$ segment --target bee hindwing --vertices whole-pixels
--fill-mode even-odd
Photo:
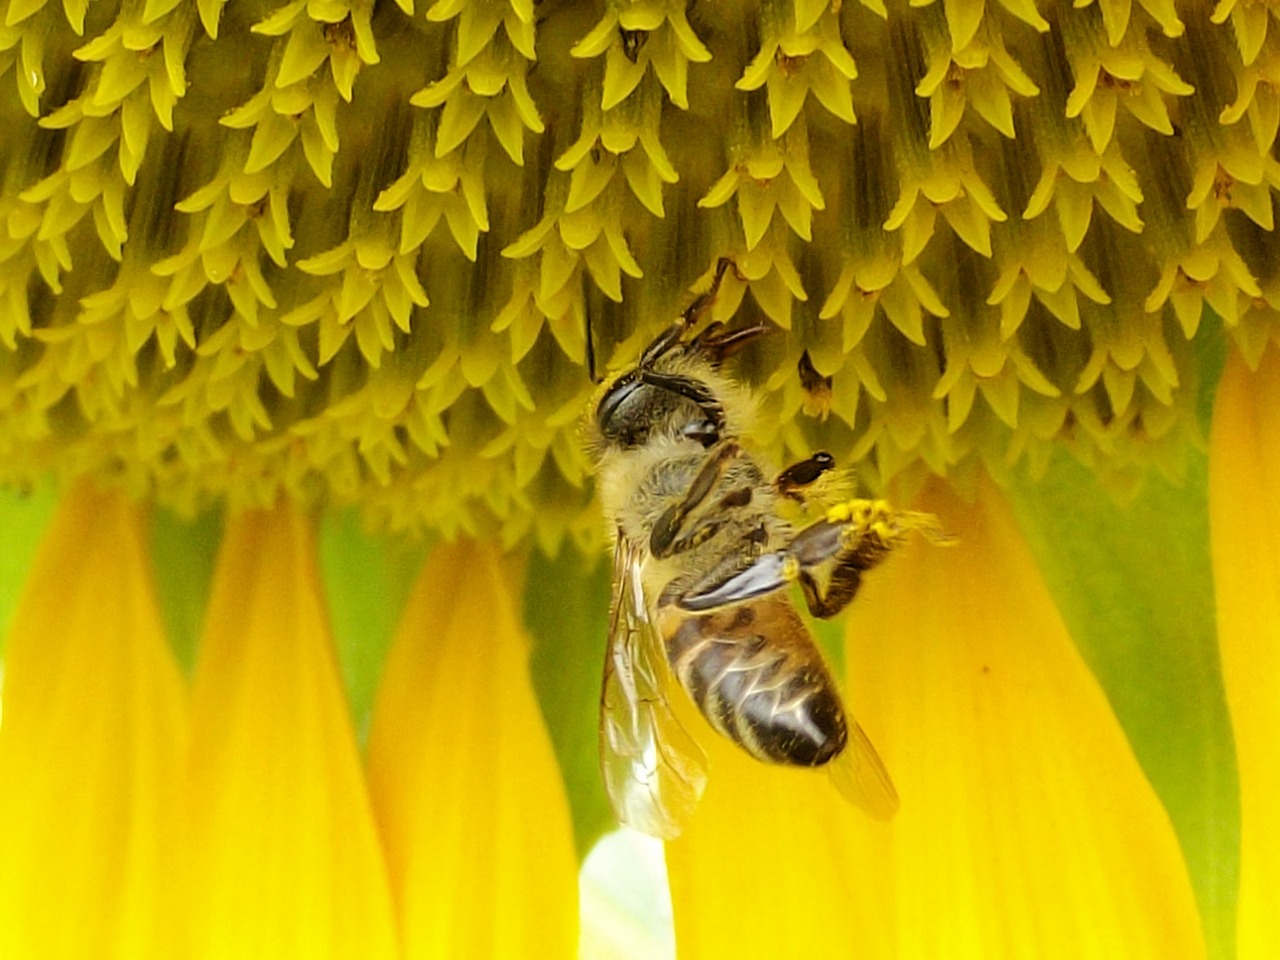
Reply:
[[[600,759],[606,789],[618,821],[661,839],[677,837],[693,813],[706,785],[706,759],[704,753],[676,718],[666,698],[664,681],[668,670],[660,638],[650,616],[640,576],[643,551],[619,533],[615,550],[608,650],[604,667],[600,721]]]
[[[890,820],[899,809],[899,798],[888,772],[871,741],[856,721],[850,715],[847,719],[850,733],[845,749],[829,766],[832,781],[845,799],[862,809],[869,815],[878,820]]]

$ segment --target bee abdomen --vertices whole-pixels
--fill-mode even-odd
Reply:
[[[762,761],[815,767],[834,759],[846,745],[847,733],[844,712],[833,682],[808,632],[785,598],[769,598],[712,614],[685,618],[667,639],[668,655],[679,680],[712,726]]]

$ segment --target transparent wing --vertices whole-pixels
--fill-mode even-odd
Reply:
[[[888,820],[895,815],[899,807],[899,799],[890,777],[882,761],[867,735],[851,715],[847,715],[848,739],[845,747],[829,766],[830,776],[843,796],[875,819]]]
[[[617,821],[656,837],[670,839],[678,835],[689,820],[706,785],[706,756],[672,712],[663,690],[668,671],[662,641],[645,600],[641,578],[643,551],[619,533],[615,550],[609,644],[604,667],[600,722],[600,761],[606,787]]]

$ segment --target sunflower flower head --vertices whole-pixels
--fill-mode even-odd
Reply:
[[[0,464],[10,484],[45,474],[114,476],[132,492],[189,512],[212,501],[263,507],[283,493],[301,502],[359,503],[375,524],[537,538],[546,546],[595,537],[575,423],[590,389],[582,370],[588,331],[605,358],[622,357],[676,312],[721,255],[737,264],[716,314],[757,317],[787,330],[754,359],[779,458],[826,442],[878,487],[899,474],[1042,466],[1055,446],[1129,482],[1151,461],[1176,470],[1194,428],[1201,314],[1209,306],[1254,363],[1274,330],[1280,298],[1271,198],[1278,186],[1276,37],[1266,4],[974,3],[903,5],[770,0],[748,5],[610,2],[595,12],[520,2],[291,3],[248,8],[211,3],[56,4],[6,0],[0,44],[3,191],[0,195]]]
[[[17,954],[80,957],[84,946],[32,903],[65,902],[122,958],[183,942],[213,957],[267,942],[277,955],[516,956],[536,942],[573,950],[574,863],[609,820],[593,757],[607,591],[596,563],[604,539],[579,427],[599,373],[626,365],[724,271],[706,320],[772,330],[742,352],[733,371],[758,397],[760,453],[781,467],[826,449],[869,495],[921,501],[958,548],[908,556],[874,582],[849,644],[827,631],[889,765],[908,764],[899,833],[872,832],[802,780],[762,775],[721,743],[703,818],[667,853],[677,941],[689,957],[756,942],[783,956],[808,903],[827,904],[849,949],[884,956],[1022,956],[1051,940],[1070,956],[1272,957],[1279,948],[1265,910],[1280,897],[1275,861],[1275,657],[1254,656],[1257,637],[1274,637],[1280,559],[1258,555],[1264,586],[1240,578],[1255,527],[1280,540],[1269,488],[1278,429],[1265,412],[1280,330],[1280,6],[1273,0],[696,0],[394,0],[61,0],[0,1],[0,489],[65,492],[11,620],[0,727],[0,808],[26,841],[0,856],[0,941]],[[725,898],[723,862],[748,875],[754,850],[767,850],[783,893]],[[795,842],[728,850],[751,825],[797,821]],[[432,549],[415,587],[381,545],[411,540]],[[789,920],[764,936],[732,923],[774,907]],[[944,903],[975,903],[968,923],[927,925]],[[62,737],[77,745],[40,777],[25,776]],[[858,858],[883,865],[884,889],[867,894]],[[1077,915],[1054,913],[1053,860]],[[100,680],[73,669],[111,640]],[[58,813],[61,793],[91,783],[73,817]],[[78,736],[75,703],[95,704],[91,736]],[[1002,789],[969,803],[973,771]],[[77,857],[90,831],[120,842]],[[174,882],[173,851],[190,854],[189,876]],[[1039,702],[1048,716],[1004,736]],[[63,606],[51,582],[81,591]]]

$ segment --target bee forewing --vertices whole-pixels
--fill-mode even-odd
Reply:
[[[842,796],[877,820],[890,820],[899,809],[899,799],[891,779],[875,748],[861,727],[852,717],[847,715],[848,739],[845,748],[829,766],[831,778]]]
[[[706,785],[706,760],[703,752],[674,715],[666,698],[667,668],[660,637],[648,614],[640,575],[641,551],[619,534],[615,557],[609,644],[605,664],[600,717],[600,761],[606,789],[618,821],[656,837],[670,839],[678,835],[691,817]]]

